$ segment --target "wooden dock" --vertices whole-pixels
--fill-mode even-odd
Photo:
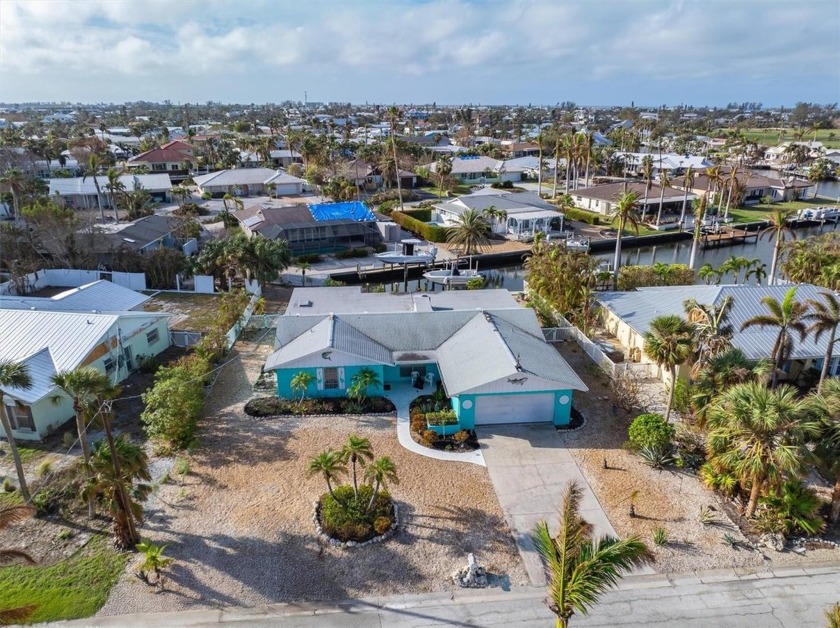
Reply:
[[[757,241],[759,234],[758,230],[752,232],[742,228],[732,227],[722,227],[717,233],[704,233],[701,237],[701,244],[704,249],[745,243],[752,239]]]

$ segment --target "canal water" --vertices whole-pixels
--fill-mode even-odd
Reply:
[[[769,273],[773,252],[773,242],[765,238],[734,245],[706,249],[698,248],[696,264],[696,269],[707,263],[717,268],[731,256],[743,257],[749,260],[760,259],[766,266]],[[677,242],[623,250],[622,265],[650,265],[655,262],[688,264],[692,243],[690,239]],[[485,277],[487,287],[503,288],[513,291],[523,290],[523,282],[527,274],[523,264],[516,264],[479,272]],[[797,240],[831,231],[836,226],[829,223],[822,228],[818,226],[796,229]],[[442,289],[421,278],[408,281],[408,291]],[[385,285],[387,291],[403,291],[404,287],[403,282],[394,282]],[[614,252],[604,252],[594,255],[598,258],[613,261]],[[704,283],[698,278],[697,283]]]

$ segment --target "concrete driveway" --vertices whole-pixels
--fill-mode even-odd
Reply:
[[[547,520],[551,533],[556,533],[558,525],[558,512],[563,492],[569,481],[575,481],[584,489],[580,515],[593,525],[596,536],[617,536],[605,513],[578,466],[564,444],[561,435],[549,424],[520,424],[516,425],[484,426],[476,429],[484,459],[506,520],[513,534],[532,584],[539,587],[546,583],[541,562],[531,539],[531,534],[538,520]]]

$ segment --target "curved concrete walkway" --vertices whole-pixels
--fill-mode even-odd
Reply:
[[[413,439],[410,430],[410,415],[409,408],[411,401],[422,394],[427,394],[408,385],[396,384],[384,395],[396,405],[397,419],[397,435],[399,443],[405,448],[416,454],[439,460],[457,462],[463,462],[486,466],[485,460],[481,450],[470,452],[449,452],[436,450],[422,446]]]

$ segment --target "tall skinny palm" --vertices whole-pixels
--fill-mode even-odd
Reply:
[[[712,462],[732,471],[750,492],[745,517],[753,517],[759,498],[778,485],[785,479],[802,473],[809,454],[806,444],[808,438],[819,434],[819,424],[810,418],[805,400],[798,399],[797,391],[792,387],[784,385],[770,391],[764,384],[752,382],[735,386],[722,393],[709,414],[710,431],[707,440]]]
[[[25,501],[29,502],[31,498],[15,438],[12,432],[12,428],[5,402],[5,393],[4,388],[14,388],[22,390],[29,390],[32,386],[32,378],[26,365],[7,360],[0,360],[0,418],[16,470],[20,492]]]
[[[792,211],[777,208],[773,210],[771,219],[769,219],[770,225],[763,230],[759,236],[762,240],[766,237],[774,241],[774,247],[770,273],[768,279],[768,285],[774,285],[776,281],[776,273],[780,254],[787,235],[792,239],[796,240],[796,234],[787,221]]]
[[[354,499],[358,502],[357,465],[364,468],[367,462],[373,458],[372,446],[369,439],[351,435],[348,439],[341,451],[342,462],[351,464],[354,495]]]
[[[838,342],[837,333],[837,327],[840,323],[840,302],[833,292],[821,291],[822,299],[810,299],[806,301],[812,312],[804,317],[811,323],[805,332],[814,335],[814,341],[818,343],[823,334],[828,334],[828,340],[817,391],[821,391],[829,370],[833,355],[834,346]]]
[[[665,418],[669,420],[677,377],[677,367],[687,361],[691,356],[694,350],[694,345],[691,326],[683,319],[676,315],[662,315],[650,321],[650,328],[643,336],[645,354],[658,365],[668,370],[670,378],[668,399]]]
[[[742,324],[741,331],[754,327],[779,329],[770,355],[774,368],[772,379],[772,387],[776,388],[778,381],[778,372],[789,358],[794,348],[793,332],[798,332],[801,342],[807,334],[807,324],[808,305],[796,300],[796,286],[789,289],[781,302],[771,295],[764,296],[761,301],[769,311],[769,314],[758,315],[749,319]]]
[[[689,193],[694,186],[695,174],[691,166],[688,166],[685,171],[683,177],[684,195],[680,219],[679,223],[681,231],[685,221],[687,206],[687,198]]]
[[[307,467],[308,475],[320,475],[325,479],[329,493],[337,503],[341,503],[336,496],[332,484],[341,474],[346,473],[347,468],[341,453],[331,450],[327,450],[310,459]]]
[[[689,263],[689,268],[694,270],[696,262],[696,256],[702,232],[702,224],[705,217],[707,206],[707,195],[703,194],[700,198],[695,201],[693,205],[694,213],[694,222],[693,237]]]
[[[733,166],[730,171],[729,176],[726,182],[728,185],[728,190],[727,201],[724,216],[724,218],[728,218],[730,210],[733,194],[739,183],[737,176],[738,172],[737,166]]]
[[[655,225],[660,226],[662,213],[663,211],[665,190],[670,186],[670,179],[666,170],[662,170],[659,175],[660,193],[660,202]]]
[[[648,196],[652,187],[653,177],[653,158],[649,155],[645,155],[642,160],[642,175],[644,182],[645,192],[641,216],[641,222],[644,222],[646,215],[648,204]]]
[[[392,151],[395,175],[397,185],[400,211],[403,211],[403,197],[402,193],[400,172],[397,152],[396,135],[396,126],[402,114],[397,107],[393,106],[387,110],[386,117],[390,125],[390,140]]]
[[[556,624],[559,628],[567,628],[571,618],[576,612],[585,616],[604,592],[617,585],[622,573],[653,561],[653,555],[644,543],[636,536],[621,540],[608,536],[597,539],[593,538],[593,526],[579,515],[583,494],[582,489],[574,482],[570,482],[562,498],[558,534],[552,538],[545,520],[538,523],[533,534],[533,541],[542,559],[548,579],[549,607],[557,617]]]
[[[96,190],[97,202],[100,214],[100,218],[104,223],[104,211],[102,201],[102,197],[100,185],[97,176],[102,161],[99,155],[92,153],[88,157],[88,162],[83,177],[83,182],[88,176],[92,178]]]
[[[374,484],[374,489],[366,510],[370,511],[378,495],[381,487],[387,489],[388,483],[399,484],[396,466],[391,458],[387,456],[381,456],[365,468],[365,480]]]
[[[456,225],[448,230],[447,237],[448,242],[462,248],[465,255],[472,255],[489,245],[489,238],[491,234],[491,225],[480,212],[472,209],[464,211],[457,219]]]
[[[621,247],[624,228],[629,225],[638,234],[640,220],[637,212],[638,202],[638,195],[634,192],[625,192],[620,196],[611,213],[608,217],[611,223],[618,222],[617,227],[616,245],[614,258],[613,281],[617,287],[621,260]]]

